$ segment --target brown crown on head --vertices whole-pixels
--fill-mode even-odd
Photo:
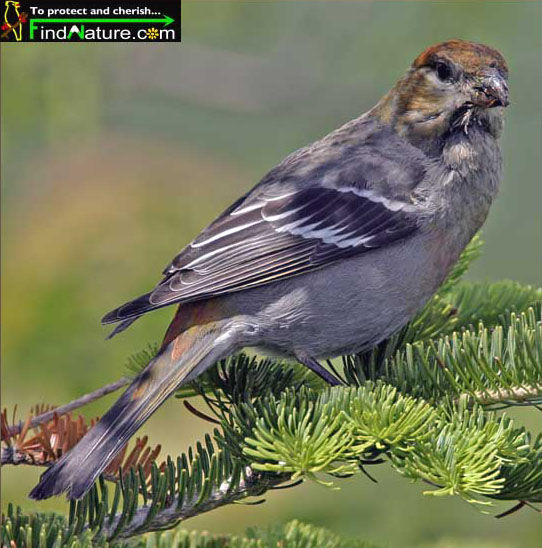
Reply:
[[[508,68],[505,60],[499,51],[483,44],[457,39],[453,39],[429,47],[425,50],[416,58],[412,64],[412,68],[417,68],[430,65],[441,59],[449,60],[456,64],[462,66],[465,71],[476,74],[489,67],[496,68],[506,76],[508,73]]]

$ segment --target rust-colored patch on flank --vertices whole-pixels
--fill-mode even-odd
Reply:
[[[180,304],[174,317],[167,330],[161,347],[164,348],[175,339],[181,333],[185,332],[192,327],[205,325],[223,318],[227,315],[227,312],[219,299],[209,299],[209,300],[191,303]]]
[[[185,331],[178,336],[174,341],[173,348],[171,352],[171,359],[174,361],[178,360],[192,345],[195,340],[197,335],[203,331],[203,328],[196,326]]]
[[[508,68],[505,60],[498,50],[482,44],[457,39],[453,39],[429,47],[420,54],[414,61],[412,65],[415,68],[428,65],[440,58],[448,59],[462,66],[465,70],[475,73],[488,66],[497,68],[506,74],[508,73]]]
[[[195,342],[203,336],[211,332],[215,327],[215,323],[205,323],[207,324],[194,326],[184,331],[177,336],[174,341],[173,348],[171,352],[171,359],[174,361],[178,360],[181,356],[191,348]]]

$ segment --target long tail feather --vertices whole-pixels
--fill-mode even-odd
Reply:
[[[218,360],[232,352],[236,348],[233,339],[227,331],[200,326],[194,326],[181,334],[161,350],[97,424],[81,439],[79,443],[42,474],[39,483],[30,493],[30,498],[43,499],[66,492],[69,499],[80,499],[92,485],[99,475],[135,432],[168,397],[181,385],[192,380]]]

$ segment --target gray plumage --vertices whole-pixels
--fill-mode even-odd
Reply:
[[[80,498],[102,470],[134,432],[178,386],[201,373],[215,361],[248,346],[265,353],[297,359],[334,384],[335,380],[316,360],[372,347],[405,325],[438,289],[463,249],[484,222],[501,179],[502,161],[497,141],[502,129],[502,108],[508,104],[506,63],[500,54],[487,46],[452,40],[427,49],[415,61],[408,73],[373,109],[312,144],[288,156],[178,254],[164,271],[164,278],[153,291],[108,313],[103,323],[120,323],[114,333],[121,331],[146,312],[177,302],[181,305],[160,352],[98,424],[81,442],[44,474],[30,496],[41,499],[67,490],[69,498]]]
[[[194,243],[209,241],[208,247],[187,246],[165,270],[165,280],[149,295],[121,307],[106,317],[106,321],[130,318],[172,302],[188,302],[225,294],[223,309],[239,311],[248,330],[243,345],[256,346],[262,351],[294,357],[304,355],[322,358],[374,345],[404,325],[437,289],[465,246],[485,220],[501,176],[502,160],[496,138],[476,123],[466,132],[460,128],[445,141],[439,158],[429,158],[370,115],[364,115],[313,144],[291,155],[275,168],[246,196],[223,214],[196,239]],[[314,228],[312,232],[340,223],[349,212],[372,208],[368,214],[378,218],[373,238],[365,244],[343,248],[333,245],[323,263],[317,259],[327,250],[322,237],[304,238],[291,232],[276,232],[278,228],[310,213],[302,209],[280,220],[265,221],[266,208],[275,204],[277,196],[288,195],[290,211],[300,207],[293,198],[308,193],[304,201],[318,206],[331,220]],[[338,188],[350,188],[404,204],[403,210],[390,211],[381,203],[347,192],[333,191]],[[228,230],[230,221],[249,224],[248,228],[212,241],[214,236]],[[259,277],[280,276],[280,283],[261,283]],[[277,266],[272,262],[276,254],[268,250],[276,240],[279,244]],[[350,233],[360,215],[343,221]],[[293,264],[304,273],[282,273]],[[235,213],[244,209],[249,210],[245,218]],[[263,208],[249,209],[258,202],[264,203]],[[196,262],[212,252],[208,262]],[[318,193],[325,195],[323,204],[318,201]],[[235,256],[236,245],[244,248]],[[250,224],[262,220],[263,226]],[[314,224],[310,217],[305,225]]]

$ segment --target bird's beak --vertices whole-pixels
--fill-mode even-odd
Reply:
[[[490,108],[499,106],[504,107],[509,106],[509,94],[507,82],[503,76],[497,71],[493,71],[482,76],[473,88],[472,99],[472,103],[477,106],[485,108]]]

